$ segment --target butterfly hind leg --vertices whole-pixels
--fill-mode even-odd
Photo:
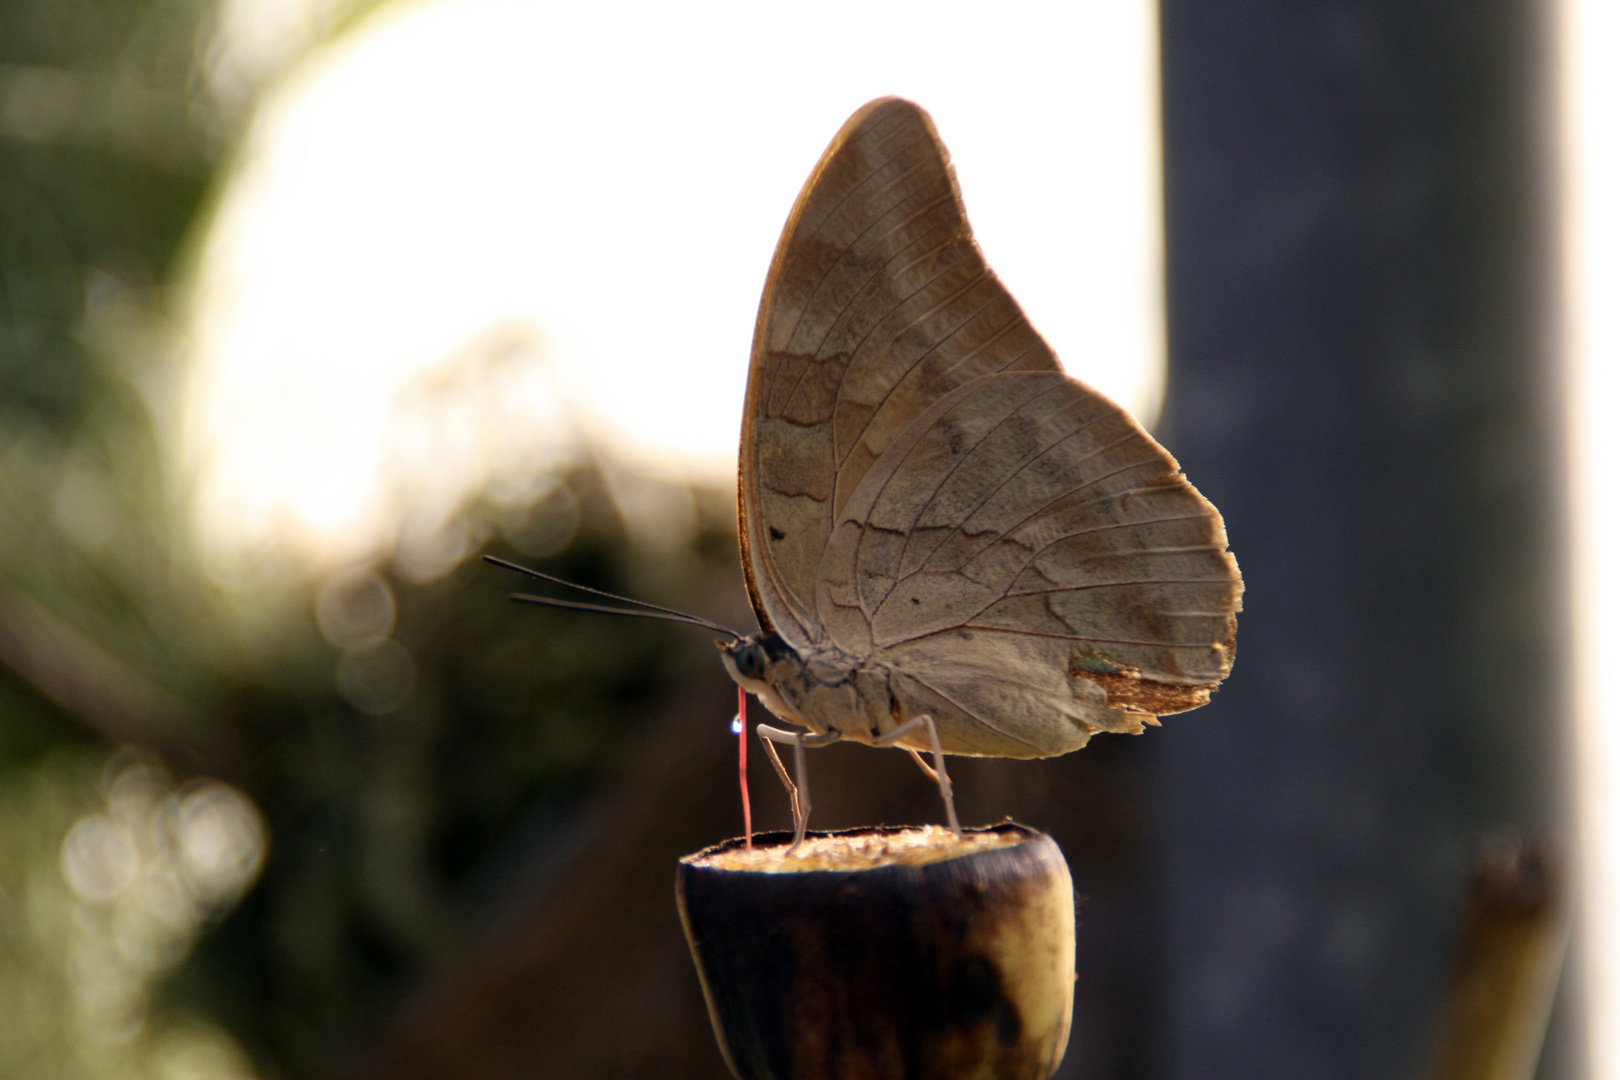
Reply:
[[[840,736],[836,731],[814,736],[758,724],[756,730],[782,782],[790,795],[795,825],[795,839],[786,854],[792,854],[804,840],[811,805],[804,751],[807,747],[814,748],[829,745],[839,740]],[[774,745],[778,742],[794,746],[796,783],[790,779]]]
[[[873,746],[885,746],[893,744],[920,727],[925,728],[928,735],[935,766],[930,767],[916,750],[910,747],[905,748],[924,773],[937,783],[946,810],[949,827],[958,840],[963,836],[954,804],[953,786],[947,774],[943,752],[934,721],[928,714],[921,714],[873,741]]]

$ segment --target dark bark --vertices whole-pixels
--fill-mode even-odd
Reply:
[[[1568,836],[1564,769],[1568,723],[1556,308],[1548,6],[1536,0],[1168,3],[1163,13],[1171,378],[1164,435],[1189,475],[1222,511],[1247,584],[1235,672],[1209,707],[1154,745],[1165,826],[1167,1015],[1160,1075],[1178,1078],[1382,1078],[1414,1075],[1433,1040],[1478,832],[1507,823],[1531,836]]]
[[[675,880],[683,921],[718,1037],[734,1073],[745,1080],[1045,1080],[1057,1066],[1068,1040],[1074,983],[1073,885],[1061,852],[1051,838],[1020,826],[1007,824],[966,834],[969,842],[987,833],[1015,843],[968,851],[946,830],[891,829],[811,834],[798,854],[766,869],[766,862],[792,839],[790,832],[761,837],[745,858],[735,840],[682,860]],[[824,857],[844,845],[919,838],[927,839],[927,861],[889,856],[870,866]],[[793,868],[830,862],[826,869]]]

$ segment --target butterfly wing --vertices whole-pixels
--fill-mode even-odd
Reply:
[[[831,642],[847,653],[881,660],[934,716],[953,752],[1025,757],[1067,752],[1099,730],[1138,731],[1155,717],[1200,706],[1230,669],[1241,583],[1218,512],[1184,480],[1174,460],[1121,408],[1061,371],[988,374],[943,396],[914,420],[865,475],[843,508],[818,570],[817,614]]]
[[[972,237],[946,151],[926,113],[907,100],[879,99],[856,113],[829,146],[796,202],[773,260],[756,329],[740,453],[739,522],[744,567],[760,623],[798,648],[826,645],[889,668],[907,713],[930,712],[951,752],[1029,757],[1074,750],[1097,730],[1138,731],[1155,716],[1197,707],[1230,668],[1241,585],[1218,512],[1183,479],[1174,460],[1120,408],[1068,375],[989,268]]]
[[[892,98],[871,102],[849,120],[824,153],[793,208],[772,262],[756,327],[742,432],[739,477],[739,529],[745,573],[760,624],[800,648],[823,640],[815,595],[818,570],[837,515],[862,479],[903,429],[943,395],[983,375],[1008,370],[1059,370],[1056,358],[988,267],[972,237],[948,155],[926,113],[911,102]]]

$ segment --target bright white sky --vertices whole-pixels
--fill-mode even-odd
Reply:
[[[1610,0],[1570,0],[1558,11],[1563,18],[1561,64],[1565,107],[1567,296],[1570,302],[1570,419],[1575,545],[1574,571],[1578,685],[1575,766],[1580,815],[1583,969],[1590,1076],[1595,1080],[1620,1079],[1620,699],[1613,688],[1620,684],[1620,503],[1615,473],[1620,462],[1620,328],[1620,70],[1614,59],[1620,48],[1620,8]]]
[[[851,111],[881,93],[909,95],[931,111],[955,157],[969,211],[988,256],[1072,371],[1151,420],[1162,379],[1156,33],[1149,4],[1105,0],[1058,3],[556,4],[501,0],[398,3],[298,71],[270,96],[204,245],[198,270],[186,447],[197,471],[199,527],[215,553],[288,543],[328,562],[386,548],[403,515],[442,519],[464,493],[546,460],[572,423],[650,469],[731,484],[749,346],[764,275],[789,207],[822,149]],[[494,336],[506,344],[495,361],[477,346]]]

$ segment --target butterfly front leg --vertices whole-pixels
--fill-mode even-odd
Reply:
[[[794,732],[759,724],[756,730],[779,776],[790,796],[795,824],[795,838],[787,853],[791,855],[804,840],[811,806],[804,749],[826,746],[838,741],[842,737],[835,731],[817,735],[807,735],[803,732]],[[777,742],[794,745],[796,783],[791,780],[774,746]]]
[[[921,714],[872,741],[872,745],[879,747],[893,744],[920,727],[926,728],[935,764],[931,769],[917,752],[909,746],[905,748],[923,771],[937,782],[946,811],[949,827],[958,840],[963,837],[954,804],[953,787],[947,773],[942,748],[934,721],[929,714]]]

